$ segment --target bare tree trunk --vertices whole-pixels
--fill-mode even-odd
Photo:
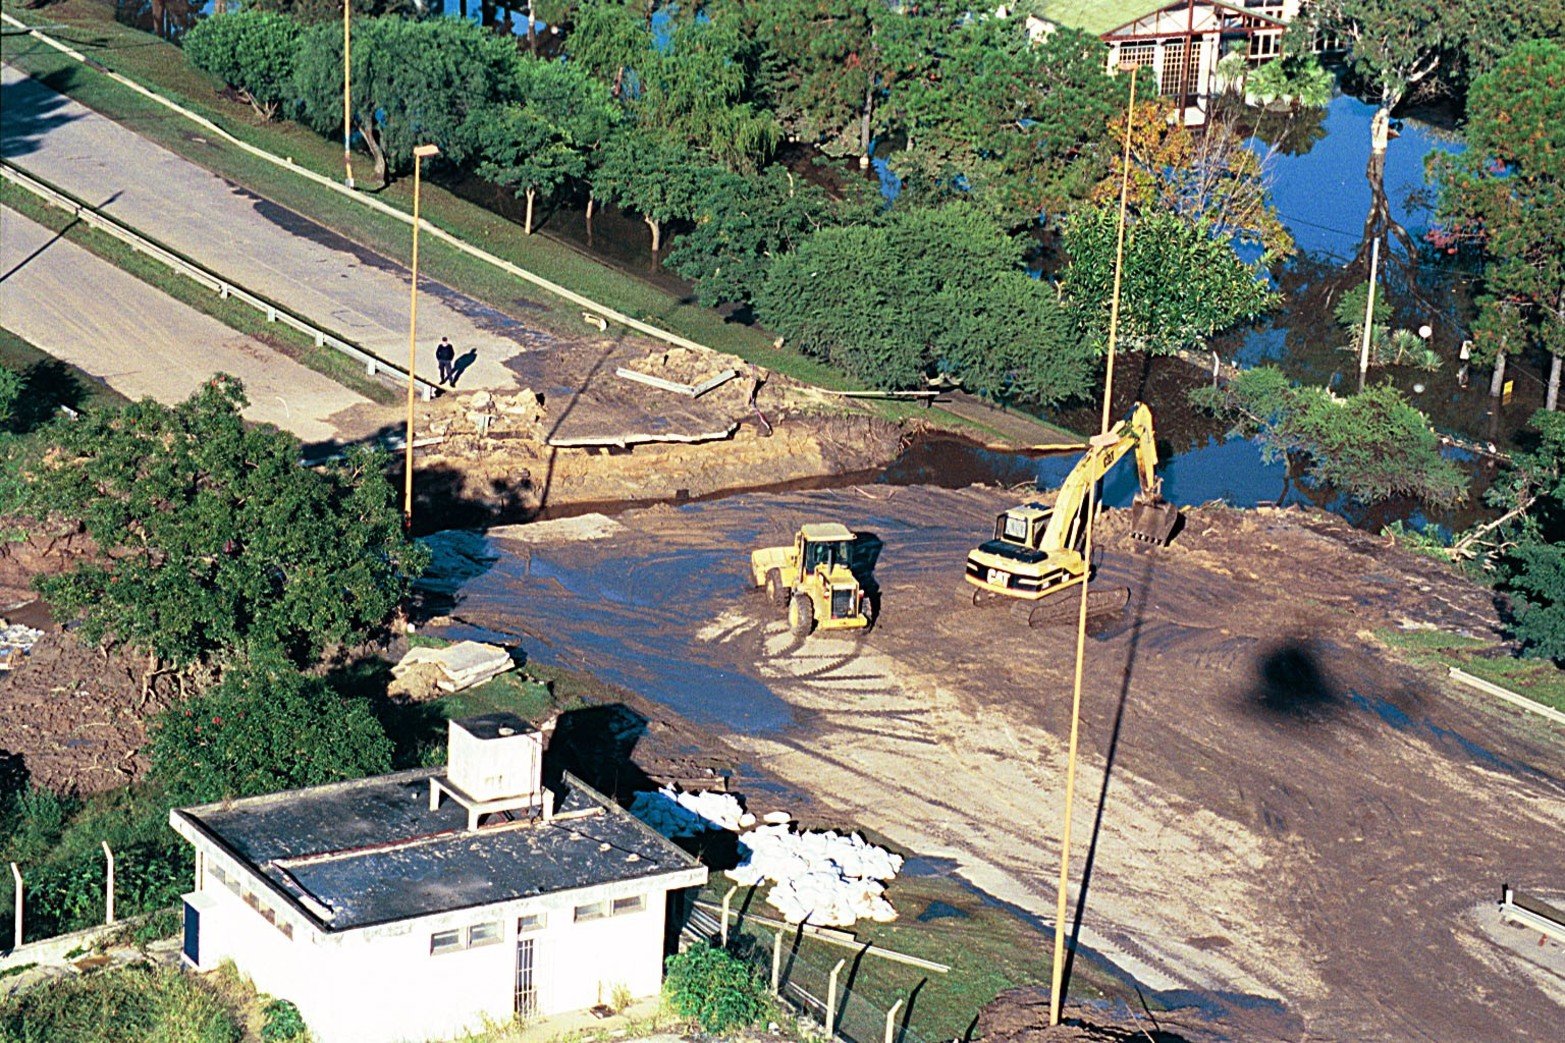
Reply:
[[[868,168],[871,160],[870,152],[871,144],[871,124],[873,112],[874,90],[874,85],[872,82],[866,90],[860,124],[860,169]]]
[[[1505,380],[1506,360],[1505,352],[1497,353],[1490,389],[1490,396],[1494,399],[1500,398]]]
[[[1554,354],[1551,359],[1551,366],[1546,395],[1545,408],[1550,411],[1557,410],[1561,380],[1562,366],[1565,362],[1565,356]]]
[[[538,42],[533,0],[528,0],[527,7],[528,26],[527,37],[531,54],[536,58],[538,51]]]
[[[652,239],[652,251],[654,255],[659,252],[661,244],[661,228],[659,222],[650,217],[644,217],[645,222],[651,231]]]
[[[385,187],[388,182],[388,170],[386,157],[373,128],[369,123],[362,119],[359,122],[360,132],[373,158],[375,175],[381,186]]]
[[[524,228],[525,234],[530,236],[533,231],[534,201],[536,193],[534,188],[530,187],[526,189],[526,208]]]

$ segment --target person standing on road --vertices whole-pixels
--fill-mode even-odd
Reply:
[[[439,382],[454,387],[454,381],[455,375],[454,368],[455,350],[448,338],[443,336],[436,350],[435,355],[439,370]]]

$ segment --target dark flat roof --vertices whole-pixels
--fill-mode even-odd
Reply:
[[[386,776],[178,810],[173,813],[249,865],[293,899],[297,908],[326,930],[343,930],[595,885],[649,878],[699,867],[697,861],[612,802],[566,773],[552,821],[508,824],[466,832],[466,809],[446,797],[438,810],[429,811],[429,777],[443,775],[443,769],[420,769]],[[324,919],[302,897],[323,905],[334,914]]]

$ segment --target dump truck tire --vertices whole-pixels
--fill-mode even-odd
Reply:
[[[813,601],[805,594],[800,593],[794,595],[789,605],[789,622],[791,631],[795,638],[802,640],[812,632],[815,623]]]
[[[774,568],[767,571],[765,578],[765,590],[767,598],[778,608],[785,608],[788,602],[788,592],[782,583],[780,571]]]

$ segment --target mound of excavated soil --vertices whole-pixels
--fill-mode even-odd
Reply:
[[[1233,1038],[1230,1033],[1192,1008],[1168,1011],[1132,1011],[1125,1007],[1106,1004],[1089,1005],[1068,1003],[1062,1008],[1061,1025],[1049,1025],[1050,994],[1046,988],[1024,987],[1004,991],[980,1011],[974,1035],[987,1043],[1133,1043],[1150,1040],[1154,1043],[1210,1043]],[[1290,1038],[1297,1032],[1279,1032],[1278,1038]]]

